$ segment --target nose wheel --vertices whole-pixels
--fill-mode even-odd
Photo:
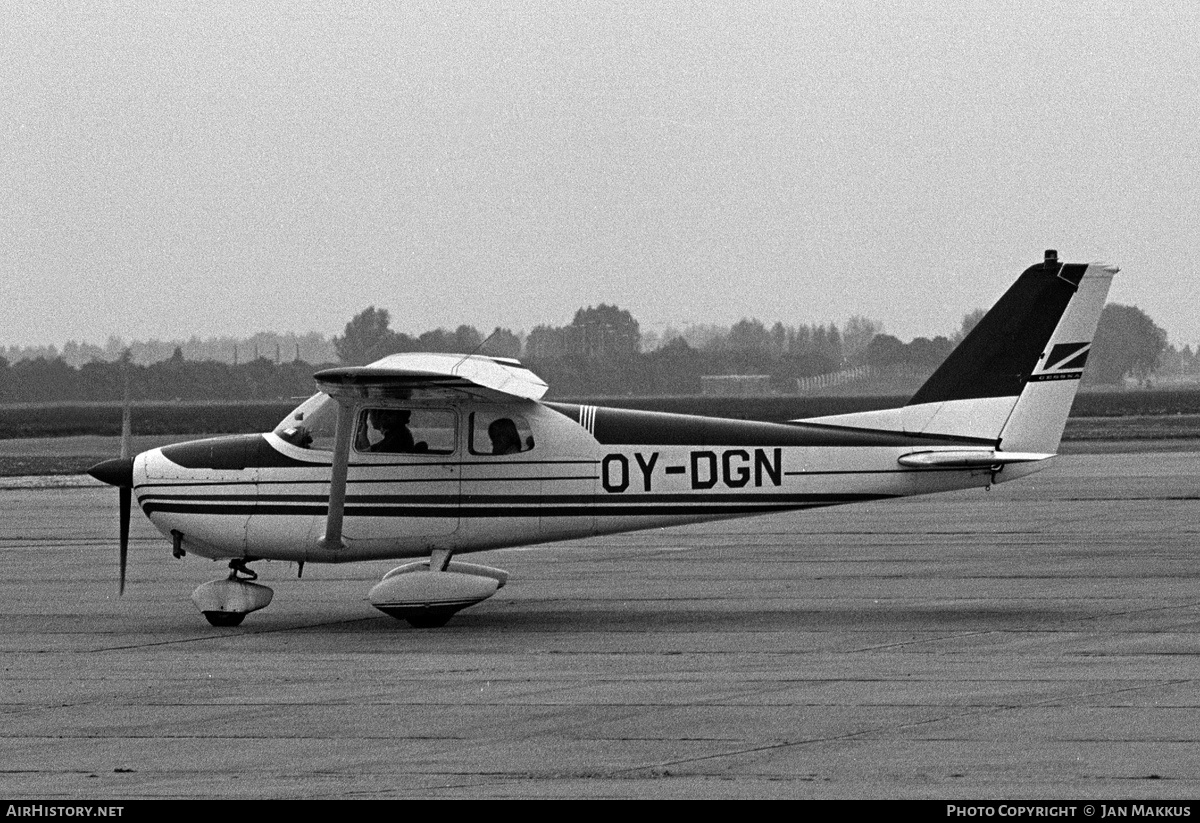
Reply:
[[[247,613],[243,612],[231,612],[205,611],[203,614],[207,621],[214,627],[235,627],[241,624]]]
[[[248,568],[249,559],[238,558],[230,561],[230,573],[227,578],[211,581],[200,586],[193,592],[192,599],[208,622],[215,627],[234,627],[239,625],[247,614],[266,607],[272,600],[273,590],[266,586],[252,582],[257,579],[257,574]]]

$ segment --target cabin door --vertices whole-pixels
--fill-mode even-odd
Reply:
[[[358,411],[351,450],[343,533],[348,540],[409,542],[414,539],[439,538],[456,533],[460,523],[461,436],[459,414],[453,407],[367,405]]]

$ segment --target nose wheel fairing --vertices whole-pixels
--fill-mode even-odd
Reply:
[[[236,559],[230,562],[231,573],[227,578],[211,581],[200,586],[192,593],[192,600],[211,625],[219,627],[233,627],[239,625],[248,613],[265,608],[273,599],[273,589],[254,582],[258,576],[246,566],[248,560]]]

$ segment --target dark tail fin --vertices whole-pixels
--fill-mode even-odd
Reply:
[[[1102,264],[1062,264],[1054,251],[1047,251],[1045,261],[1026,270],[903,408],[825,418],[809,421],[836,425],[963,437],[991,441],[1006,451],[1055,452],[1082,373],[1115,268]]]

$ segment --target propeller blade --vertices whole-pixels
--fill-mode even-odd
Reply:
[[[120,535],[119,552],[119,595],[123,596],[126,581],[134,460],[130,455],[131,449],[131,398],[128,362],[126,362],[124,378],[124,392],[122,412],[122,425],[119,458],[105,461],[92,467],[87,472],[96,479],[119,488],[119,531]]]
[[[120,512],[119,584],[119,593],[123,595],[125,587],[131,507],[134,458],[115,458],[100,463],[90,468],[88,472],[92,477],[102,482],[118,487]]]
[[[119,594],[122,596],[125,588],[128,548],[131,506],[131,487],[122,485],[119,489],[120,507],[120,537],[119,560]]]

